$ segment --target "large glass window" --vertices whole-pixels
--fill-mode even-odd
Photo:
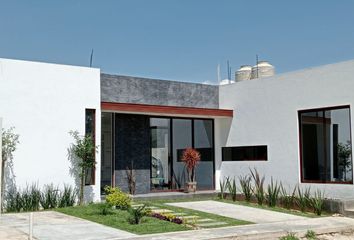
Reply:
[[[348,183],[352,183],[353,176],[352,167],[351,131],[350,120],[350,111],[349,107],[339,107],[337,108],[307,110],[299,112],[301,155],[302,177],[302,182],[314,182],[325,183],[329,182]]]

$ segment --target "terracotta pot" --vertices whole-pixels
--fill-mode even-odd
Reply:
[[[186,193],[190,193],[194,192],[192,193],[196,192],[196,188],[197,182],[186,182],[184,188],[184,192]]]

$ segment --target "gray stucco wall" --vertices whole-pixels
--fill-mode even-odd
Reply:
[[[202,108],[219,108],[219,86],[194,83],[179,82],[173,81],[151,79],[117,75],[101,74],[101,101],[106,102],[133,103],[138,104],[163,105],[170,106],[195,107]]]

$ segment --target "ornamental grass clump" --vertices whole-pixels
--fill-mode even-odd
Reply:
[[[314,197],[310,199],[310,202],[313,209],[314,209],[314,213],[318,215],[319,216],[321,215],[324,207],[324,192],[321,192],[321,190],[317,190],[314,195]]]
[[[50,209],[55,208],[58,206],[59,200],[59,191],[57,187],[54,187],[53,183],[48,185],[45,185],[42,192],[41,193],[40,199],[40,203],[44,210],[45,209]]]
[[[301,189],[298,185],[297,187],[297,195],[295,199],[297,206],[300,208],[301,212],[305,212],[308,207],[311,207],[310,196],[310,188],[305,188],[305,190],[301,190]]]
[[[236,201],[237,193],[236,181],[235,179],[231,180],[233,181],[229,180],[227,186],[228,184],[228,190],[230,194],[233,201]]]
[[[265,179],[265,177],[263,176],[261,177],[259,173],[255,167],[254,170],[250,169],[250,172],[252,177],[254,181],[254,194],[257,200],[257,203],[262,206],[265,199],[264,183]]]
[[[186,148],[183,152],[182,158],[181,159],[184,163],[186,167],[188,175],[189,182],[195,182],[195,169],[201,158],[201,156],[199,152],[193,148]]]
[[[226,177],[226,179],[222,180],[219,182],[220,188],[220,193],[219,197],[220,199],[224,199],[226,198],[226,194],[225,191],[226,191],[229,180],[229,177]]]
[[[292,194],[288,193],[284,186],[281,184],[280,188],[280,192],[281,196],[280,198],[282,206],[287,209],[289,210],[290,209],[294,206],[295,198],[296,186],[292,192]]]
[[[243,193],[246,201],[249,202],[251,201],[252,193],[253,190],[252,185],[251,183],[252,179],[250,175],[247,175],[243,176],[239,176],[239,180],[241,187]]]
[[[64,188],[59,195],[59,200],[58,207],[61,208],[67,207],[74,206],[76,202],[76,194],[72,186],[68,185],[64,185]]]
[[[267,190],[267,198],[268,206],[271,207],[275,207],[278,201],[280,190],[281,189],[279,184],[276,181],[275,184],[272,177],[271,180],[271,184],[268,185]]]

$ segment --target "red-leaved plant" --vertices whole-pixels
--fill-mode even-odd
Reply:
[[[187,169],[188,176],[189,178],[189,182],[195,182],[195,170],[196,166],[199,162],[201,157],[199,152],[195,149],[191,148],[186,148],[183,152],[183,154],[181,160],[184,162]]]

